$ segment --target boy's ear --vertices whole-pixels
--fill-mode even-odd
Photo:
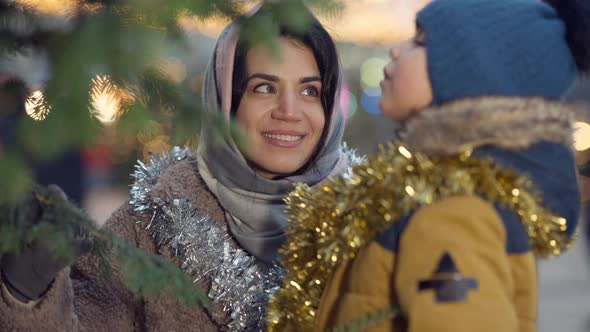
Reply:
[[[416,35],[418,32],[422,32],[423,33],[424,31],[422,27],[419,22],[415,22],[415,27]]]
[[[579,174],[583,176],[588,177],[590,178],[590,160],[587,161],[579,167]]]

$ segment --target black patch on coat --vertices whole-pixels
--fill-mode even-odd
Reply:
[[[462,302],[466,300],[469,290],[478,288],[478,283],[477,279],[473,278],[464,277],[460,271],[449,253],[445,252],[441,258],[436,269],[430,279],[420,280],[418,284],[418,291],[434,290],[436,294],[436,301],[440,303],[453,302]]]

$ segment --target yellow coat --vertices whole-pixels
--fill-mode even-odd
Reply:
[[[408,321],[397,320],[397,329],[393,320],[383,321],[372,327],[369,331],[491,331],[519,331],[524,332],[535,331],[537,292],[537,282],[534,255],[530,252],[504,255],[508,235],[501,218],[491,204],[475,196],[459,196],[449,198],[420,209],[411,217],[395,252],[375,241],[361,250],[357,258],[339,266],[330,281],[320,303],[315,331],[326,331],[328,327],[338,326],[359,318],[363,315],[397,304]],[[459,272],[453,273],[435,273],[445,254],[450,255]],[[465,287],[465,298],[461,298],[461,284],[471,280],[477,283],[474,288]],[[439,280],[441,284],[419,289],[420,282]],[[444,294],[446,286],[447,299],[440,300],[436,297]]]
[[[367,163],[356,167],[352,175],[346,175],[314,189],[299,187],[289,198],[289,237],[281,252],[282,262],[286,269],[285,284],[271,300],[267,320],[270,331],[325,331],[353,326],[359,331],[470,331],[532,332],[536,330],[538,292],[535,256],[557,256],[568,247],[579,216],[580,204],[574,157],[570,145],[573,130],[569,106],[537,99],[503,98],[478,98],[459,101],[438,109],[424,110],[407,123],[402,145],[393,145],[372,156]]]

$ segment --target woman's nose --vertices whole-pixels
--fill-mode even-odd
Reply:
[[[301,120],[302,115],[302,111],[300,110],[300,106],[298,102],[297,94],[290,92],[284,92],[279,95],[279,100],[278,105],[272,113],[272,116],[274,119],[286,121],[297,121]]]

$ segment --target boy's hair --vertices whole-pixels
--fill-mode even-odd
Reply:
[[[429,75],[433,91],[433,103],[438,104],[462,98],[484,96],[510,96],[543,97],[549,99],[558,99],[569,89],[579,72],[587,72],[590,68],[590,5],[583,0],[553,0],[549,3],[533,0],[435,0],[418,13],[416,23],[425,33]]]

